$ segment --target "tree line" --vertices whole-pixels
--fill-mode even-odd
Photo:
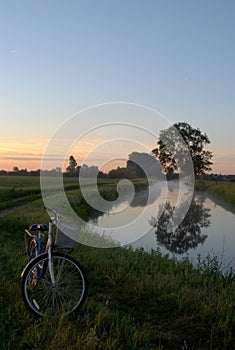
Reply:
[[[132,152],[128,157],[125,167],[119,167],[119,166],[115,169],[111,169],[108,173],[104,173],[99,170],[97,166],[89,166],[85,164],[81,165],[82,166],[78,165],[76,160],[72,154],[69,159],[69,164],[66,169],[65,176],[78,176],[89,177],[110,178],[116,178],[120,179],[125,178],[129,179],[138,178],[144,179],[147,178],[162,178],[163,176],[162,170],[160,165],[155,156],[152,154],[136,152]]]
[[[125,167],[118,167],[109,171],[108,173],[104,173],[95,166],[89,166],[85,164],[79,165],[72,154],[69,158],[69,164],[63,176],[78,176],[82,172],[82,176],[89,177],[97,176],[101,178],[149,178],[153,177],[160,178],[165,174],[168,178],[172,178],[181,172],[187,174],[188,170],[188,156],[192,161],[195,176],[198,177],[212,170],[211,165],[213,164],[211,160],[213,156],[212,152],[205,149],[210,142],[209,137],[198,128],[194,128],[189,124],[185,122],[177,122],[167,129],[161,130],[157,145],[149,154],[147,153],[132,152],[129,156]],[[0,170],[0,175],[26,175],[39,176],[41,172],[40,169],[33,171],[27,171],[27,169],[20,169],[15,165],[11,171]],[[56,175],[62,172],[61,168],[42,171],[48,175]],[[186,145],[182,145],[182,139]]]
[[[112,169],[107,173],[102,172],[98,167],[93,165],[89,166],[85,164],[79,165],[72,154],[69,158],[68,165],[66,169],[62,176],[69,177],[78,177],[80,174],[84,177],[112,178],[120,178],[118,179],[126,178],[130,179],[137,178],[141,178],[141,179],[149,177],[161,178],[163,175],[161,168],[157,160],[154,155],[146,153],[132,152],[128,157],[125,167],[117,167],[116,169]],[[62,173],[62,169],[58,167],[56,169],[48,170],[44,170],[36,169],[38,170],[29,171],[25,168],[20,170],[17,166],[14,166],[12,171],[0,170],[0,175],[25,176],[38,176],[42,173],[49,176],[55,176],[59,174],[57,173]]]

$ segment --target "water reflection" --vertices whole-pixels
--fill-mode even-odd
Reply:
[[[163,209],[158,212],[163,214],[157,219],[152,217],[150,221],[151,225],[157,228],[155,233],[157,241],[160,245],[164,247],[168,250],[173,253],[180,254],[187,252],[190,248],[196,248],[199,244],[203,244],[207,238],[206,234],[202,233],[201,229],[204,228],[209,227],[211,223],[209,219],[212,215],[210,213],[211,209],[204,206],[205,197],[201,197],[193,198],[193,199],[187,214],[181,223],[178,228],[173,231],[169,231],[168,227],[175,207],[169,202],[165,204]],[[180,216],[181,209],[179,206],[178,210]]]
[[[130,207],[134,207],[132,208],[139,207],[144,207],[147,205],[153,204],[160,196],[161,195],[161,191],[163,191],[163,186],[151,185],[151,187],[149,187],[145,190],[135,192],[134,198],[133,199],[130,203]]]

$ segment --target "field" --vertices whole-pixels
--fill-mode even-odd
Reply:
[[[0,272],[0,318],[1,350],[55,349],[82,350],[104,349],[113,350],[208,349],[234,349],[235,339],[235,277],[233,273],[223,276],[220,271],[220,263],[215,257],[208,257],[204,260],[199,259],[197,267],[193,268],[189,261],[178,262],[156,251],[148,254],[141,250],[134,251],[121,248],[99,249],[78,245],[73,254],[84,267],[87,273],[89,286],[88,297],[77,317],[63,318],[58,320],[44,319],[35,319],[26,309],[22,301],[20,287],[20,274],[26,262],[24,251],[24,228],[35,222],[48,222],[48,216],[43,207],[40,195],[38,178],[6,178],[0,177],[1,189],[0,193],[3,209],[0,213],[0,258],[2,268]],[[74,198],[74,191],[78,191],[76,180],[68,179],[66,184],[70,198]],[[101,189],[115,193],[114,182],[102,182]],[[22,204],[17,199],[25,196],[26,201]],[[3,203],[12,203],[9,210]],[[11,191],[17,195],[11,195]]]
[[[39,198],[41,198],[40,177],[36,176],[0,176],[0,210],[7,209],[15,206],[19,206]],[[78,188],[77,180],[72,178],[66,178],[65,181],[65,189],[70,190]]]

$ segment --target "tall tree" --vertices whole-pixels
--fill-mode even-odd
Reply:
[[[69,159],[69,165],[66,169],[67,174],[71,175],[69,176],[74,176],[76,172],[76,169],[77,163],[74,157],[71,155]]]
[[[205,146],[210,143],[209,137],[198,128],[194,128],[186,122],[179,122],[174,124],[170,128],[160,131],[160,136],[156,148],[151,151],[159,160],[167,174],[173,174],[177,170],[187,172],[187,164],[190,155],[194,169],[194,174],[198,176],[208,171],[212,170],[211,167],[212,163],[211,160],[213,156],[212,152],[205,150]],[[183,138],[184,142],[181,142]]]

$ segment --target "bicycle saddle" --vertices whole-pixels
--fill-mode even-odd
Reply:
[[[42,231],[40,232],[48,231],[48,228],[46,224],[34,224],[30,226],[29,230],[32,231]]]

